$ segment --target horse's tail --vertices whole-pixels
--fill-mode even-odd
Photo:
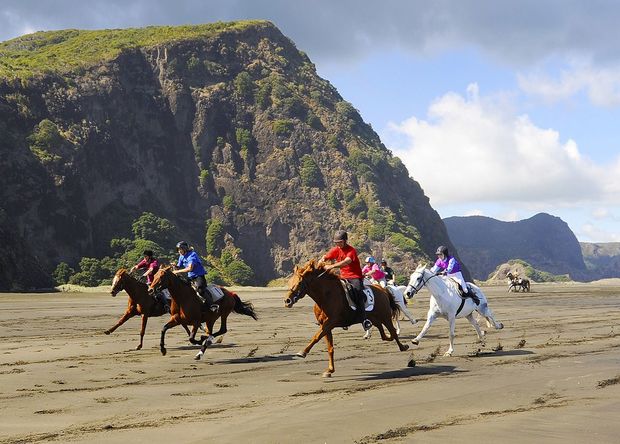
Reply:
[[[252,317],[254,320],[258,320],[252,303],[242,301],[237,294],[231,293],[235,301],[234,311],[237,313]]]

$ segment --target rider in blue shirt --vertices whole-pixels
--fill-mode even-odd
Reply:
[[[199,295],[212,311],[217,311],[220,307],[214,303],[211,295],[207,288],[206,271],[198,254],[193,249],[189,247],[188,243],[184,241],[179,241],[176,246],[179,256],[177,264],[177,269],[172,271],[174,274],[187,273],[187,276]]]

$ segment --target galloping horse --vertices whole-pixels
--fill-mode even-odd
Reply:
[[[112,284],[111,294],[114,298],[120,291],[125,290],[129,296],[128,307],[124,314],[114,326],[104,332],[107,336],[110,334],[132,317],[137,315],[141,315],[142,319],[140,335],[140,341],[135,350],[140,350],[143,345],[143,339],[147,323],[149,317],[157,317],[168,313],[164,308],[163,304],[156,302],[154,298],[148,294],[148,289],[147,285],[133,278],[126,269],[122,268],[115,273]],[[170,308],[171,313],[178,312],[178,308],[173,304]],[[191,332],[185,325],[184,327],[189,337]]]
[[[401,312],[408,318],[412,325],[414,325],[417,323],[417,319],[413,315],[408,309],[406,303],[404,299],[404,292],[407,286],[397,286],[388,284],[385,288],[391,293],[393,297]],[[394,317],[394,322],[396,325],[396,331],[399,336],[400,334],[400,325],[398,317]],[[372,329],[370,329],[365,332],[364,339],[370,339],[372,333]]]
[[[503,324],[496,321],[485,296],[479,287],[471,283],[467,283],[470,291],[479,299],[478,305],[473,298],[461,299],[456,282],[449,278],[436,275],[426,268],[426,264],[421,264],[412,274],[405,292],[407,296],[417,293],[425,284],[431,293],[430,304],[425,325],[421,331],[411,342],[417,345],[428,330],[437,317],[442,317],[448,320],[450,329],[450,345],[444,356],[451,356],[454,350],[454,344],[455,318],[465,317],[470,322],[477,332],[479,340],[483,341],[483,335],[477,322],[472,315],[475,310],[486,319],[489,326],[493,325],[497,329],[503,329]]]
[[[338,327],[347,327],[360,321],[356,316],[356,312],[351,309],[347,301],[343,287],[338,277],[311,260],[303,268],[296,267],[293,275],[289,281],[289,289],[285,298],[285,307],[290,308],[299,300],[307,294],[315,301],[314,312],[320,328],[305,348],[296,355],[305,358],[311,349],[322,337],[326,338],[329,363],[327,370],[323,373],[323,377],[330,377],[335,370],[334,363],[334,353],[332,329]],[[400,311],[392,296],[384,289],[379,286],[371,286],[374,296],[374,309],[366,315],[379,330],[382,339],[386,341],[395,340],[400,350],[405,352],[409,347],[400,342],[396,331],[392,323],[392,317],[398,315]],[[386,336],[383,325],[390,331],[390,336]]]
[[[227,318],[232,311],[251,317],[256,320],[257,316],[251,303],[242,301],[239,296],[222,287],[223,297],[218,301],[219,309],[216,313],[208,309],[202,310],[202,304],[195,290],[173,273],[171,267],[162,267],[154,276],[153,280],[149,287],[149,292],[158,291],[164,288],[169,290],[174,304],[180,309],[173,314],[169,322],[162,327],[160,347],[162,355],[166,355],[165,336],[167,330],[177,325],[192,325],[195,331],[202,322],[206,322],[206,336],[202,336],[200,340],[202,344],[201,350],[196,354],[195,359],[200,360],[208,346],[213,343],[214,338],[227,332]],[[215,321],[221,317],[220,329],[216,332],[211,334]]]

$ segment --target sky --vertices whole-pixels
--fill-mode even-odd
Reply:
[[[482,215],[505,221],[518,221],[543,211],[563,219],[581,242],[620,242],[620,44],[620,2],[613,0],[450,0],[313,0],[58,0],[54,1],[0,0],[0,41],[36,31],[71,28],[92,29],[191,24],[244,19],[269,19],[313,60],[320,76],[332,82],[344,99],[352,103],[395,155],[399,156],[441,217]]]

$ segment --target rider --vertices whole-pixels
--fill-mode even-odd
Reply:
[[[150,285],[156,272],[158,271],[160,266],[158,260],[154,258],[154,254],[152,250],[147,249],[143,251],[143,259],[137,264],[130,269],[130,273],[138,269],[146,269],[142,276],[146,277],[147,285]],[[170,307],[168,294],[166,289],[165,291],[156,293],[153,298],[157,301],[159,299],[161,300],[166,310],[169,311]]]
[[[333,241],[337,245],[330,250],[322,257],[320,263],[331,260],[336,262],[324,266],[325,270],[336,268],[340,268],[340,278],[348,281],[355,290],[354,293],[357,293],[358,299],[356,302],[358,316],[362,319],[362,325],[365,331],[372,327],[372,322],[366,318],[365,305],[364,307],[365,296],[363,292],[363,276],[359,260],[355,248],[347,244],[348,239],[348,235],[346,231],[340,230],[334,234]]]
[[[385,273],[385,277],[387,284],[394,285],[395,281],[395,279],[394,272],[392,268],[388,266],[386,259],[382,259],[381,262],[381,270]]]
[[[362,269],[362,273],[363,273],[365,277],[377,283],[385,289],[386,283],[385,274],[380,268],[376,262],[374,256],[368,256],[365,261],[365,265]]]
[[[464,294],[468,293],[468,289],[464,278],[461,272],[461,266],[454,256],[449,255],[448,248],[445,246],[439,246],[437,249],[436,254],[438,258],[431,270],[431,272],[444,274],[456,280],[460,285]]]
[[[179,241],[176,246],[179,256],[177,264],[177,269],[173,270],[173,274],[187,273],[187,276],[196,290],[203,303],[205,303],[209,306],[211,311],[215,312],[219,310],[219,305],[213,303],[212,297],[207,288],[207,282],[205,277],[206,271],[198,254],[184,241]]]

